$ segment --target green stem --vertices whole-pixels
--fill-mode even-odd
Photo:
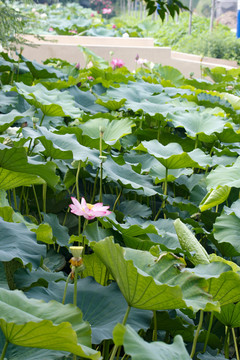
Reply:
[[[103,166],[102,166],[103,164],[101,160],[100,167],[100,182],[99,197],[99,202],[102,202],[102,182],[103,170]]]
[[[77,268],[75,268],[74,277],[74,290],[73,301],[73,305],[77,306],[77,287],[78,273]]]
[[[200,310],[200,314],[199,323],[196,331],[194,337],[192,348],[190,356],[192,359],[195,353],[197,342],[199,334],[200,331],[202,326],[204,313],[203,310]]]
[[[152,341],[157,341],[157,313],[155,309],[153,312],[153,313],[154,329],[153,327]]]
[[[224,352],[225,358],[229,359],[229,330],[227,325],[225,328],[225,335],[224,348]]]
[[[232,328],[232,332],[234,343],[236,355],[237,360],[240,360],[239,357],[239,353],[237,343],[235,332],[234,328]]]
[[[16,192],[16,191],[14,187],[12,191],[13,192],[14,204],[15,210],[17,210],[17,205]]]
[[[93,191],[91,199],[91,205],[94,201],[96,192],[97,181],[98,179],[99,169],[98,167],[97,171],[94,183]]]
[[[46,213],[46,203],[47,187],[47,183],[44,183],[43,186],[42,190],[43,204],[43,212]]]
[[[208,329],[207,332],[204,345],[203,352],[203,354],[206,350],[210,334],[211,328],[212,328],[213,318],[214,316],[213,311],[210,316]]]
[[[121,196],[122,192],[123,191],[120,191],[115,201],[112,211],[114,212],[118,201]]]
[[[123,325],[125,325],[131,308],[132,307],[128,305],[128,307],[125,314],[122,324]],[[111,355],[110,360],[114,360],[116,353],[118,349],[118,346],[115,344],[112,351]]]
[[[34,195],[35,199],[38,212],[40,222],[42,222],[42,218],[39,205],[38,201],[37,196],[34,185],[32,185]]]
[[[40,122],[40,127],[42,125],[45,115],[44,113],[43,115]]]
[[[3,348],[0,360],[4,360],[6,352],[9,342],[10,341],[6,340]]]
[[[168,168],[166,168],[165,176],[164,185],[164,196],[167,196],[167,188],[168,180],[167,182],[168,172]],[[156,215],[154,219],[154,221],[156,221],[161,212],[161,210],[165,207],[166,203],[166,202],[165,198],[162,202],[161,206]],[[164,219],[166,219],[166,214],[164,214]]]
[[[67,278],[64,290],[64,292],[62,302],[63,305],[65,302],[66,296],[68,284],[71,277],[71,273],[70,273]]]

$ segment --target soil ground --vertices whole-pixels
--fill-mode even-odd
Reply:
[[[237,13],[233,11],[227,11],[227,12],[223,14],[216,19],[217,22],[227,26],[231,29],[232,29],[236,30],[237,22]]]

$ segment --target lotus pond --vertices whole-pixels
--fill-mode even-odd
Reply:
[[[0,59],[0,291],[0,360],[98,359],[171,360],[187,359],[210,360],[239,359],[238,349],[240,318],[240,202],[239,198],[240,178],[240,139],[239,122],[240,100],[239,69],[226,70],[222,68],[204,69],[208,79],[187,79],[176,69],[162,65],[147,66],[143,64],[133,73],[123,66],[112,66],[90,53],[90,66],[83,68],[59,59],[49,59],[42,65],[21,56],[15,60],[2,52]]]

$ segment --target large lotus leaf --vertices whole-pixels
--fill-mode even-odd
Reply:
[[[127,304],[116,283],[113,283],[108,286],[102,286],[95,282],[94,278],[88,277],[87,278],[78,280],[77,289],[77,305],[82,310],[84,320],[89,322],[91,324],[92,336],[92,342],[95,344],[99,344],[103,339],[112,339],[112,332],[114,327],[117,323],[122,321],[127,308]],[[42,299],[46,301],[53,299],[58,301],[62,301],[65,282],[60,282],[58,283],[51,283],[47,289],[38,287],[33,288],[28,292],[28,296]],[[136,309],[132,309],[128,318],[128,322],[137,332],[141,329],[145,330],[149,327],[151,320],[153,314],[149,311]],[[73,284],[69,284],[67,290],[66,303],[71,303],[73,298]]]
[[[10,289],[9,288],[8,282],[7,280],[6,273],[4,267],[3,262],[0,262],[0,288]]]
[[[213,227],[214,229],[214,237],[216,240],[216,245],[224,256],[231,257],[240,255],[239,230],[240,232],[240,219],[234,214],[227,214],[223,213],[220,217],[217,218],[215,223]]]
[[[155,140],[148,141],[142,141],[140,145],[139,145],[134,149],[139,150],[146,152],[154,156],[160,161],[162,165],[169,169],[178,169],[187,167],[191,167],[204,168],[208,165],[211,165],[212,161],[210,156],[205,154],[202,150],[196,149],[188,153],[184,152],[182,148],[179,144],[175,143],[170,143],[166,146],[162,145],[159,141]]]
[[[33,175],[25,173],[17,172],[1,168],[0,169],[0,189],[8,190],[11,189],[21,186],[30,186],[34,184],[42,184],[46,182],[41,178],[36,175]]]
[[[226,358],[225,356],[221,354],[216,354],[218,353],[214,354],[214,355],[207,352],[203,353],[205,354],[199,354],[197,355],[197,359],[202,360],[225,360]],[[232,358],[232,360],[236,360],[236,358]]]
[[[240,218],[240,199],[239,199],[235,201],[234,201],[231,206],[232,207],[228,207],[226,205],[224,208],[224,212],[229,215],[234,214],[239,218]]]
[[[134,217],[139,216],[142,218],[148,218],[151,216],[152,212],[151,208],[144,204],[142,204],[134,200],[128,201],[126,200],[117,205],[116,210],[120,211],[125,216]]]
[[[208,283],[208,288],[205,289],[212,295],[214,301],[218,301],[221,306],[231,303],[240,301],[240,274],[232,271],[231,265],[222,261],[214,261],[209,264],[204,264],[198,265],[194,268],[188,270],[196,275],[206,279]]]
[[[34,348],[28,348],[11,344],[8,344],[8,345],[5,358],[9,360],[41,360],[45,359],[50,360],[62,360],[69,359],[68,355],[70,355],[69,353],[55,350],[40,349]],[[0,349],[3,349],[5,341],[5,340],[4,336],[0,328]]]
[[[169,182],[172,182],[178,178],[183,175],[191,175],[193,171],[193,170],[189,168],[173,169],[169,169],[167,173],[167,178],[166,175],[166,167],[160,163],[152,167],[149,174],[152,176],[156,184],[163,182],[166,180]]]
[[[1,223],[0,232],[0,261],[7,262],[15,258],[20,260],[24,265],[32,264],[33,268],[37,268],[39,266],[42,256],[44,257],[46,253],[46,249],[44,245],[37,244],[36,240],[36,236],[25,227],[25,225],[6,222],[0,218],[0,225]]]
[[[137,166],[137,164],[140,168],[140,169],[139,173],[148,172],[153,168],[158,166],[159,165],[159,161],[154,157],[147,153],[141,153],[141,154],[136,151],[131,150],[129,153],[125,153],[123,156],[124,160],[127,164],[131,164],[133,166]]]
[[[124,224],[120,223],[117,221],[114,213],[112,213],[105,219],[100,221],[105,224],[107,223],[112,225],[114,230],[116,230],[123,235],[130,236],[137,236],[145,234],[150,233],[158,234],[158,231],[153,223],[149,221],[136,221],[135,223],[135,219],[129,219],[129,221]]]
[[[53,116],[58,116],[62,117],[67,116],[74,118],[80,117],[81,112],[75,105],[74,98],[70,95],[68,91],[61,92],[56,89],[50,91],[46,89],[43,85],[39,83],[33,86],[28,86],[22,83],[16,83],[15,87],[12,88],[12,91],[15,91],[22,95],[26,100],[29,103],[37,108],[40,108],[44,115]]]
[[[85,267],[82,273],[84,278],[89,277],[91,277],[90,276],[94,278],[96,282],[105,287],[108,283],[108,279],[112,280],[112,278],[108,270],[105,265],[95,253],[92,254],[84,256],[84,267]]]
[[[115,162],[114,162],[109,156],[107,160],[103,165],[103,173],[105,177],[114,181],[118,182],[128,188],[133,189],[142,189],[144,194],[147,196],[151,196],[161,192],[160,188],[154,187],[151,177],[147,175],[142,175],[137,173],[132,169],[130,165],[126,164],[122,165],[119,165]]]
[[[94,223],[88,224],[82,234],[84,235],[89,242],[94,241],[98,242],[106,237],[111,235],[112,230],[109,228],[110,229],[105,229],[101,227],[98,226],[98,222],[96,220]]]
[[[240,302],[239,302],[235,304],[231,303],[223,306],[222,305],[220,313],[214,313],[214,314],[218,320],[224,324],[226,326],[234,328],[239,327],[240,327]]]
[[[28,269],[21,268],[21,269],[16,270],[14,274],[14,281],[18,289],[24,290],[25,289],[30,287],[31,285],[36,286],[41,286],[48,287],[48,284],[53,281],[65,280],[65,275],[61,272],[54,272],[46,271],[41,268],[36,269],[38,270],[31,271]]]
[[[80,125],[83,131],[83,135],[87,135],[92,138],[100,138],[100,128],[103,133],[103,140],[108,144],[114,145],[117,140],[126,135],[132,133],[132,127],[135,126],[132,121],[127,118],[116,120],[109,121],[108,119],[101,118],[98,118],[87,121],[85,124]]]
[[[115,344],[119,346],[123,345],[126,353],[130,355],[133,360],[167,360],[165,359],[174,360],[189,360],[191,359],[185,347],[181,336],[177,335],[174,339],[174,342],[171,344],[167,344],[164,342],[154,342],[150,343],[142,339],[129,325],[125,326],[121,324],[117,324],[115,328],[113,333],[113,337]]]
[[[221,97],[229,102],[235,110],[240,110],[240,97],[233,94],[227,93],[221,93]]]
[[[169,112],[172,112],[178,110],[170,101],[173,101],[165,94],[163,93],[158,95],[152,96],[148,96],[147,100],[146,98],[145,98],[139,102],[135,101],[129,101],[128,98],[124,106],[126,109],[130,109],[135,112],[141,110],[146,113],[152,116],[156,114],[162,114],[163,116],[167,116]]]
[[[10,113],[6,114],[1,114],[0,117],[0,133],[4,132],[4,131],[12,125],[18,120],[24,117],[30,116],[31,118],[34,114],[35,112],[36,111],[31,108],[30,109],[22,113],[21,113],[14,109]]]
[[[77,106],[82,110],[86,112],[89,112],[93,114],[100,113],[104,113],[109,111],[104,107],[96,103],[96,97],[89,91],[86,92],[81,90],[76,86],[72,86],[72,87],[68,89],[69,93],[73,96]]]
[[[52,66],[49,66],[41,64],[35,61],[30,61],[22,56],[22,58],[32,74],[35,79],[46,79],[50,78],[63,79],[67,80],[67,75],[65,74],[61,71]]]
[[[179,261],[171,255],[162,257],[164,261],[159,260],[148,252],[119,247],[119,244],[114,244],[111,238],[107,238],[92,245],[95,252],[107,267],[116,281],[129,306],[143,309],[156,310],[173,309],[189,307],[195,310],[209,308],[216,306],[211,302],[211,296],[204,291],[204,287],[206,287],[206,280],[199,278],[188,272],[181,273],[176,266]]]
[[[111,111],[115,111],[121,108],[125,104],[126,100],[127,99],[123,99],[119,101],[113,100],[106,100],[106,102],[105,103],[102,99],[98,98],[96,101],[96,103],[101,105],[105,107]]]
[[[169,81],[176,86],[184,85],[184,81],[185,79],[182,73],[177,69],[173,67],[169,66],[167,66],[155,65],[154,69],[161,77],[162,78]]]
[[[60,245],[63,246],[67,246],[68,244],[69,238],[68,229],[66,226],[62,226],[59,222],[59,220],[56,214],[52,214],[48,213],[49,214],[44,213],[43,215],[44,221],[45,222],[51,226],[54,240],[55,241]]]
[[[11,92],[5,93],[1,91],[0,94],[0,110],[2,114],[9,113],[14,109],[16,109],[16,107],[18,102],[18,98],[16,95],[18,94]]]
[[[55,187],[59,179],[55,172],[55,164],[52,162],[42,163],[38,163],[34,161],[31,161],[31,158],[28,158],[26,152],[25,148],[19,148],[15,147],[11,148],[5,147],[2,144],[0,147],[0,166],[4,169],[9,170],[15,172],[24,173],[34,175],[38,175],[48,183],[51,187]]]
[[[240,186],[240,158],[238,158],[235,163],[231,166],[226,166],[220,165],[215,169],[210,172],[206,179],[208,189],[216,188],[220,185],[224,186],[225,185],[226,185],[230,187],[235,187],[239,188]]]
[[[187,134],[191,137],[196,138],[197,135],[203,133],[206,135],[210,135],[216,132],[221,133],[225,125],[228,120],[221,117],[209,114],[209,112],[205,111],[185,112],[187,111],[183,112],[175,113],[171,115],[171,119],[175,127],[181,127],[185,128]]]
[[[2,289],[0,295],[0,326],[6,339],[10,342],[16,345],[54,350],[58,350],[67,351],[86,358],[95,359],[100,359],[100,354],[88,347],[91,343],[91,330],[89,324],[82,320],[82,314],[80,310],[72,305],[63,305],[55,301],[47,303],[33,299],[28,299],[21,291],[10,291]]]
[[[99,157],[99,153],[97,150],[89,148],[80,144],[74,134],[57,134],[50,131],[43,127],[38,129],[38,132],[43,135],[38,138],[42,143],[46,149],[47,155],[54,158],[67,159],[73,159],[77,161],[80,160],[84,162],[88,160],[88,162],[95,165],[95,166],[99,166],[100,162]]]
[[[119,101],[122,99],[127,99],[129,103],[130,102],[137,102],[139,103],[144,99],[154,94],[158,94],[162,93],[163,89],[163,86],[159,84],[153,84],[147,83],[141,80],[142,81],[135,82],[129,81],[128,84],[121,84],[119,88],[112,87],[107,90],[106,95],[107,96],[111,99],[117,100]],[[166,95],[166,100],[170,98]]]

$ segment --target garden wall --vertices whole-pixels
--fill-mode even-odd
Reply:
[[[59,36],[49,35],[45,36],[45,40],[39,40],[29,35],[25,37],[38,46],[34,48],[26,45],[22,54],[31,60],[43,61],[49,58],[60,58],[71,63],[80,63],[84,68],[85,62],[83,54],[78,46],[79,45],[86,47],[97,55],[109,61],[113,58],[118,58],[123,60],[127,68],[132,71],[136,68],[136,63],[135,59],[138,54],[140,58],[146,59],[155,63],[172,66],[178,69],[187,77],[193,72],[195,78],[201,77],[201,66],[206,66],[212,68],[218,66],[222,66],[228,69],[238,66],[236,61],[231,61],[219,59],[207,58],[202,58],[199,56],[176,52],[167,47],[154,47],[154,39],[150,38],[122,38],[110,37],[68,36]]]

